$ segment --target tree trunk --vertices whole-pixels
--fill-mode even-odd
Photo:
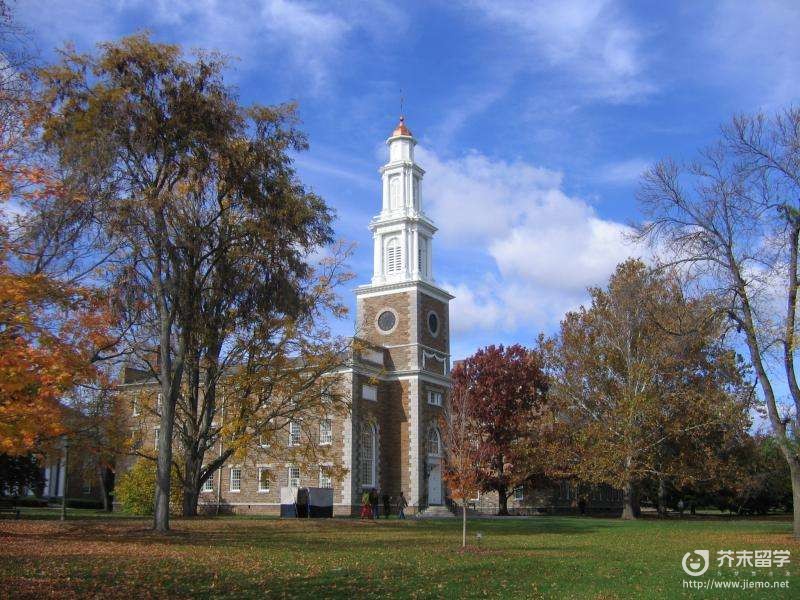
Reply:
[[[800,461],[796,460],[789,460],[790,473],[792,487],[793,507],[793,534],[796,539],[800,539]]]
[[[199,498],[200,480],[200,463],[191,451],[187,451],[185,458],[186,462],[184,474],[185,480],[183,488],[182,513],[182,517],[192,517],[197,516],[197,506]]]
[[[465,497],[462,501],[462,548],[466,548],[466,534],[467,512],[466,514],[467,508],[467,503]]]
[[[627,482],[623,488],[623,506],[622,519],[627,520],[632,520],[638,518],[638,504],[634,486],[632,482]]]
[[[162,412],[160,422],[158,446],[156,481],[153,524],[154,530],[165,533],[169,531],[171,470],[172,464],[172,436],[174,421],[175,402],[171,397],[171,389],[165,385],[166,389],[163,397]]]
[[[666,517],[667,510],[666,503],[666,483],[664,478],[660,477],[658,481],[658,513],[659,517]]]
[[[184,486],[182,505],[182,517],[193,517],[197,516],[197,509],[199,494],[195,489],[191,489],[187,486]]]
[[[101,466],[99,469],[99,478],[103,503],[103,507],[106,512],[113,512],[113,504],[112,493],[114,485],[114,472],[108,466]]]
[[[507,502],[508,499],[507,488],[505,485],[500,485],[497,490],[498,494],[499,506],[498,515],[505,516],[509,515],[508,511]]]

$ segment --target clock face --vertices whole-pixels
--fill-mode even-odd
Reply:
[[[377,323],[380,330],[386,332],[391,331],[395,327],[396,323],[396,316],[392,311],[386,310],[379,315]]]
[[[428,325],[430,332],[435,336],[438,332],[439,324],[437,315],[432,312],[428,316]]]

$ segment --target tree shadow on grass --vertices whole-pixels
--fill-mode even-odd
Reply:
[[[420,571],[416,569],[416,557],[407,555],[401,562],[385,556],[379,562],[365,562],[363,556],[352,557],[351,562],[275,565],[263,556],[254,556],[248,564],[239,557],[209,565],[208,557],[186,555],[169,559],[157,559],[144,556],[137,561],[120,561],[118,556],[105,557],[64,555],[48,556],[45,562],[25,560],[23,568],[16,570],[13,577],[15,589],[37,590],[36,598],[57,593],[61,597],[138,598],[142,597],[331,598],[395,598],[399,597],[438,598],[486,597],[485,589],[492,590],[488,597],[507,597],[493,582],[503,580],[519,585],[521,565],[537,573],[548,571],[547,561],[557,560],[554,555],[538,561],[529,557],[508,556],[498,564],[499,552],[476,556],[458,556],[455,552],[449,557],[437,556]]]

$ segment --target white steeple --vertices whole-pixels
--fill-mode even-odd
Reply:
[[[380,170],[382,177],[382,211],[369,222],[374,240],[374,270],[372,285],[408,281],[433,281],[431,266],[432,237],[436,230],[433,224],[422,212],[421,183],[425,172],[414,161],[414,149],[416,141],[401,116],[400,121],[386,142],[389,148],[389,161]]]

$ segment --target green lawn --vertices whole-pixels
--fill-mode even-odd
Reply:
[[[460,553],[460,521],[429,521],[287,520],[231,517],[173,521],[173,532],[166,537],[149,532],[147,520],[103,516],[95,511],[71,511],[72,520],[62,523],[54,518],[55,512],[30,512],[21,520],[0,519],[0,595],[16,597],[188,597],[224,597],[383,598],[556,597],[560,598],[789,597],[800,584],[800,545],[790,538],[790,523],[784,520],[632,521],[563,517],[471,521],[470,540],[474,546],[476,530],[483,534],[479,547]],[[704,548],[711,550],[714,564],[701,581],[717,574],[713,554],[718,550],[790,550],[792,563],[780,570],[758,569],[758,576],[725,567],[722,580],[790,581],[790,590],[710,593],[684,588],[680,560],[686,551]],[[92,518],[73,518],[80,513]],[[28,518],[32,513],[46,518]]]

